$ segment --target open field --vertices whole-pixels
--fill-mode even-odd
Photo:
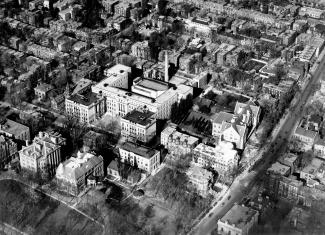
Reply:
[[[58,201],[54,200],[43,194],[37,192],[32,189],[25,186],[18,182],[11,180],[0,181],[0,222],[7,223],[29,234],[102,234],[102,229],[99,225],[95,223],[76,211],[62,204]]]

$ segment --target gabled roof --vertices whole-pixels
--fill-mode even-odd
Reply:
[[[315,139],[318,133],[315,131],[308,130],[304,128],[300,127],[297,127],[294,134],[297,135],[303,136],[308,138]]]
[[[232,120],[233,116],[233,114],[225,112],[221,111],[223,112],[219,112],[215,117],[213,121],[215,123],[222,124],[224,122],[230,122]]]
[[[237,125],[234,123],[223,122],[222,124],[221,131],[222,132],[223,132],[229,129],[229,128],[233,128],[238,134],[238,135],[242,137],[244,136],[247,129],[246,125]]]
[[[251,111],[254,116],[256,117],[258,114],[260,110],[260,107],[256,105],[253,101],[252,102],[251,100],[246,103],[244,103],[236,102],[236,104],[234,112],[236,114],[242,114],[246,112],[246,110],[247,110]]]
[[[116,160],[112,160],[114,161],[111,161],[107,168],[110,169],[117,171],[118,171],[118,162]]]

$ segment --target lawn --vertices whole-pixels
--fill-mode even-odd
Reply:
[[[25,186],[18,182],[11,180],[4,180],[0,182],[0,221],[5,222],[21,230],[30,234],[101,234],[102,230],[101,226],[95,223],[76,211],[71,209],[58,201],[52,199],[45,195]]]

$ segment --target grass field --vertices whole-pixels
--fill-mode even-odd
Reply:
[[[76,211],[57,201],[52,199],[45,195],[37,192],[25,186],[18,182],[11,180],[0,181],[0,221],[5,222],[17,228],[22,231],[32,234],[81,234],[85,235],[90,234],[94,235],[103,233],[101,226],[95,223]]]

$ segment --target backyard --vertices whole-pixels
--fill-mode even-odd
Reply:
[[[102,227],[78,212],[57,201],[22,184],[13,180],[2,180],[0,183],[0,222],[7,223],[28,234],[102,234]]]

